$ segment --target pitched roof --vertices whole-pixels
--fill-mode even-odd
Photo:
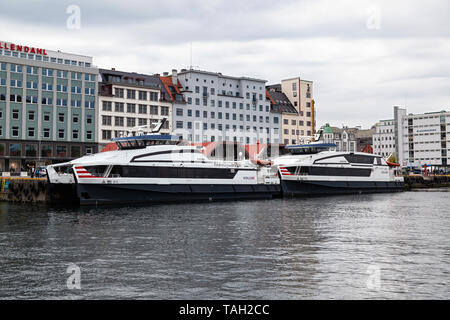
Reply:
[[[172,76],[160,76],[160,79],[167,94],[171,101],[173,101],[184,102],[183,98],[181,98],[182,100],[181,101],[176,99],[176,96],[180,95],[182,97],[181,93],[180,88],[182,88],[181,84],[177,79],[177,85],[174,85],[172,81]]]
[[[271,102],[271,107],[274,112],[290,113],[294,114],[298,114],[297,110],[294,107],[285,94],[281,92],[277,91],[266,90],[266,94]]]
[[[133,86],[150,87],[160,89],[162,88],[162,84],[160,79],[158,75],[140,74],[142,73],[130,72],[118,71],[114,69],[99,69],[100,76],[103,83],[114,83],[128,85]]]

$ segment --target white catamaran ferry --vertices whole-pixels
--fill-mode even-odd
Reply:
[[[175,136],[154,134],[158,129],[149,134],[131,136],[113,139],[119,149],[87,156],[65,163],[48,166],[47,175],[50,186],[50,196],[53,203],[70,203],[85,205],[158,202],[173,202],[203,200],[207,201],[233,199],[253,199],[258,198],[269,199],[280,194],[280,184],[276,168],[265,165],[260,165],[249,160],[228,161],[208,159],[201,151],[200,147],[192,146]]]
[[[281,186],[283,194],[289,196],[340,194],[351,193],[363,193],[403,191],[404,179],[398,175],[397,164],[388,163],[382,157],[372,154],[356,152],[340,152],[334,151],[337,145],[325,143],[312,143],[304,145],[288,146],[284,148],[290,153],[274,159],[274,165],[278,166],[281,180]]]

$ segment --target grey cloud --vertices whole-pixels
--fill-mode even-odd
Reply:
[[[243,75],[266,79],[272,84],[296,75],[314,82],[318,124],[326,123],[370,126],[378,120],[392,117],[392,105],[404,105],[406,99],[409,112],[421,112],[449,107],[450,93],[448,89],[450,70],[450,2],[445,0],[411,1],[366,0],[240,1],[199,0],[191,1],[57,1],[25,1],[4,3],[0,12],[0,27],[3,31],[1,40],[14,40],[54,49],[93,56],[96,64],[101,67],[152,73],[185,67],[190,64],[189,43],[193,43],[193,64],[203,69],[234,75]],[[69,4],[79,4],[82,11],[82,29],[77,31],[68,31],[65,27],[67,16],[65,10]],[[368,29],[366,23],[372,4],[380,9],[380,29]]]
[[[282,1],[258,0],[249,1],[231,0],[227,1],[209,0],[174,1],[176,0],[128,1],[79,1],[65,0],[56,2],[52,1],[32,1],[28,0],[11,2],[3,5],[0,16],[32,24],[64,27],[68,15],[64,12],[69,4],[78,4],[82,11],[82,23],[85,28],[128,28],[132,30],[128,37],[150,41],[164,41],[170,43],[177,43],[181,41],[245,41],[257,39],[286,38],[336,37],[349,38],[440,36],[450,36],[450,5],[448,1],[429,0],[425,6],[421,1],[391,1],[383,0],[371,2],[367,0],[357,1],[305,0],[301,1],[287,0]],[[366,23],[373,5],[379,8],[381,21],[380,29],[368,29]]]

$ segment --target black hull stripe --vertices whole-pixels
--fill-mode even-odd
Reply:
[[[73,203],[78,201],[81,205],[104,204],[152,203],[164,203],[186,201],[203,201],[226,200],[261,199],[269,199],[281,195],[280,185],[158,185],[124,184],[74,184],[72,192],[63,191],[63,196],[56,195],[60,189],[55,184],[52,191],[56,194],[53,195],[54,200],[58,200],[67,201]]]
[[[404,183],[402,182],[361,182],[331,181],[295,181],[281,180],[283,195],[318,195],[341,194],[370,193],[392,192],[399,191],[403,191]]]

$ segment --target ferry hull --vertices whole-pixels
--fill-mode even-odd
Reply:
[[[207,184],[195,185],[162,185],[154,184],[150,185],[142,184],[76,184],[76,196],[80,205],[94,205],[152,203],[165,203],[197,201],[215,201],[234,200],[257,199],[271,199],[281,195],[280,185],[213,185]]]
[[[379,193],[399,192],[404,190],[404,182],[379,182],[335,181],[296,181],[282,180],[281,185],[284,196],[299,196],[318,195],[341,194]]]
[[[57,206],[61,205],[70,206],[79,206],[79,197],[78,199],[76,184],[59,184],[49,183],[49,193],[48,191],[50,203]]]

